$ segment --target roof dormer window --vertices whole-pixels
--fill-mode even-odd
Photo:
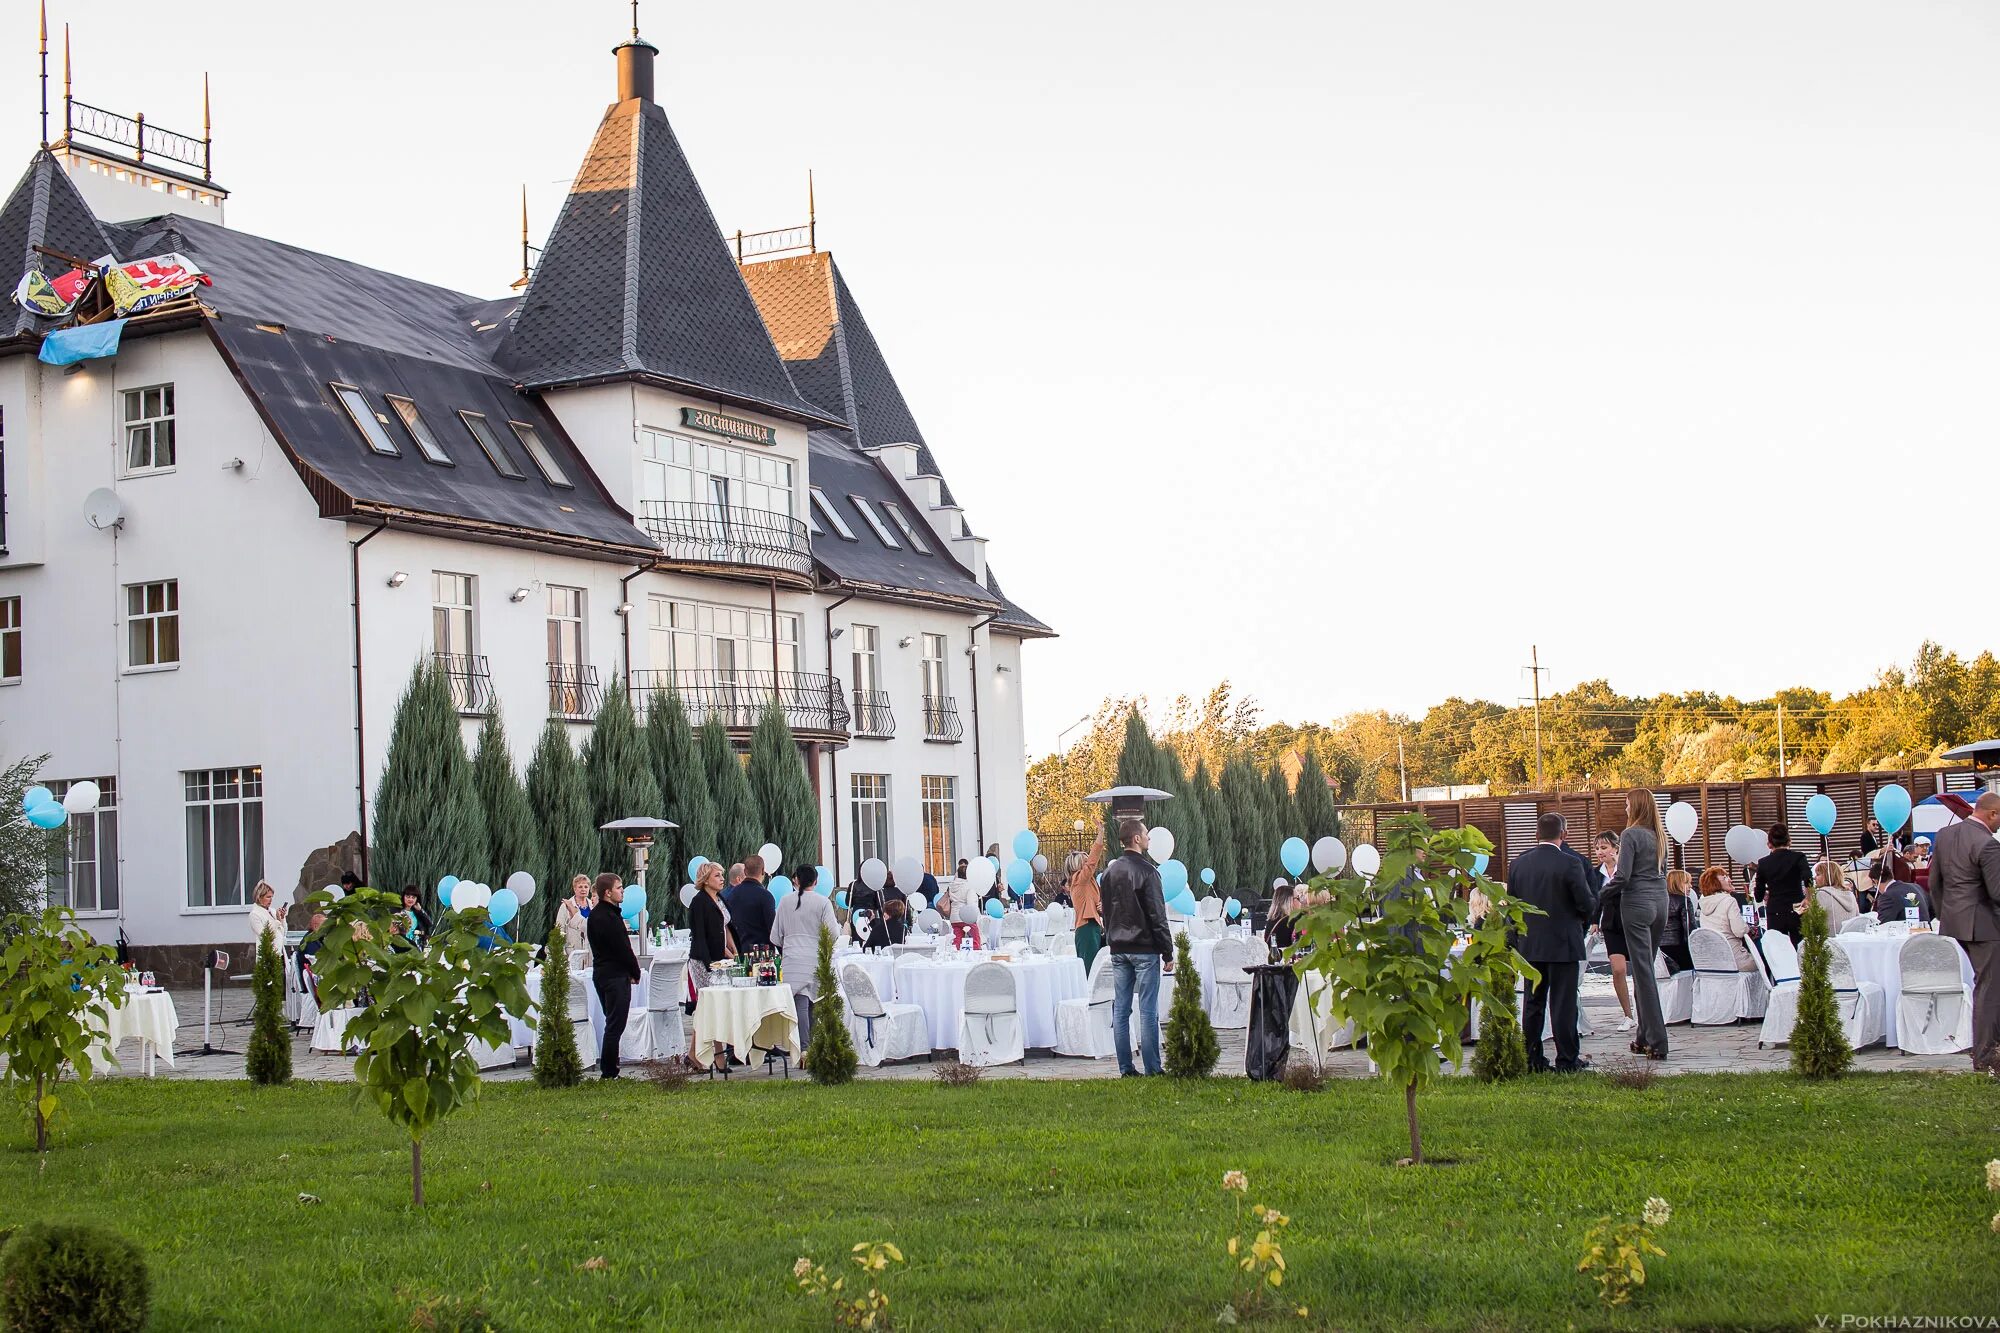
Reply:
[[[369,449],[376,454],[387,456],[400,456],[400,450],[388,433],[386,417],[376,413],[361,392],[356,387],[332,382],[331,388],[362,435]]]
[[[893,502],[883,501],[882,506],[890,515],[894,523],[916,552],[922,554],[930,554],[930,549],[900,506]]]
[[[495,468],[503,476],[511,479],[525,480],[525,475],[511,459],[483,414],[461,409],[459,415],[470,433]]]
[[[858,540],[851,529],[838,513],[820,488],[811,487],[812,509],[843,539],[849,541]]]
[[[547,481],[554,486],[569,488],[572,484],[547,448],[535,427],[525,422],[510,420],[509,425]]]
[[[850,494],[849,498],[866,521],[883,545],[892,550],[902,550],[902,545],[883,522],[869,501],[859,496]]]
[[[424,458],[433,463],[450,466],[453,462],[437,440],[413,400],[395,395],[385,395],[387,401],[400,419]]]

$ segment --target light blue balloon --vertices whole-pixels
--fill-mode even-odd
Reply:
[[[1026,859],[1016,859],[1007,865],[1006,876],[1007,883],[1017,894],[1028,892],[1033,886],[1033,868]]]
[[[50,830],[60,827],[65,823],[68,817],[67,812],[60,804],[50,803],[38,804],[30,808],[24,814],[29,823],[39,829]]]
[[[833,893],[834,877],[832,871],[824,865],[817,867],[818,875],[814,890],[822,896],[829,896]]]
[[[1189,883],[1187,867],[1177,859],[1170,859],[1159,866],[1163,891],[1166,897],[1172,898],[1188,888]]]
[[[48,787],[38,785],[29,788],[24,792],[22,800],[22,808],[24,813],[36,806],[54,802],[53,794]]]
[[[1476,875],[1483,875],[1490,863],[1490,855],[1482,852],[1474,854],[1472,873]]]
[[[1289,837],[1281,844],[1280,855],[1281,863],[1289,874],[1296,877],[1303,873],[1310,861],[1310,849],[1301,837]]]
[[[1837,805],[1831,797],[1823,793],[1818,793],[1809,799],[1805,808],[1807,820],[1814,830],[1824,836],[1830,835],[1835,826],[1837,818]]]
[[[504,888],[495,892],[488,907],[489,918],[495,926],[504,927],[518,915],[520,905],[518,897],[513,891]]]
[[[1200,876],[1201,880],[1205,885],[1212,886],[1216,883],[1216,873],[1213,868],[1205,868],[1201,869]]]
[[[695,882],[701,867],[709,861],[705,855],[696,855],[688,862],[687,869],[688,882]]]
[[[622,904],[628,907],[636,902],[638,911],[644,912],[648,902],[647,892],[643,884],[637,884],[626,887]]]
[[[1899,784],[1889,784],[1876,793],[1873,804],[1874,813],[1886,832],[1892,834],[1898,831],[1909,818],[1912,806],[1910,793]]]
[[[1022,830],[1015,835],[1012,844],[1015,855],[1019,860],[1031,862],[1039,851],[1039,841],[1037,835],[1031,830]]]
[[[437,885],[437,897],[441,906],[448,908],[450,904],[452,891],[460,881],[458,876],[448,874],[441,877]]]
[[[1174,910],[1182,915],[1191,916],[1195,915],[1198,909],[1196,900],[1190,888],[1183,887],[1180,892],[1169,905]]]
[[[771,877],[769,887],[774,899],[781,899],[786,894],[791,892],[794,887],[791,880],[785,875],[779,874]]]
[[[1224,905],[1224,914],[1230,920],[1235,920],[1241,915],[1242,905],[1238,899],[1232,896],[1226,899]]]
[[[993,919],[1001,919],[1005,913],[1004,905],[997,899],[993,899],[986,904],[986,914]]]
[[[628,897],[621,902],[621,914],[624,920],[629,923],[637,923],[643,911],[643,904]]]
[[[841,909],[846,909],[849,905],[847,892],[842,890],[833,895],[835,905]]]

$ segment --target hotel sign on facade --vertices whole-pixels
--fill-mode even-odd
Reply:
[[[776,445],[776,434],[773,428],[754,422],[732,417],[705,408],[683,407],[680,412],[683,427],[768,447]]]

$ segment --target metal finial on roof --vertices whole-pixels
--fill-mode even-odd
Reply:
[[[638,11],[638,0],[631,0],[632,20],[632,36],[634,40],[638,40],[640,33]]]
[[[48,82],[48,30],[46,8],[46,0],[42,0],[40,7],[39,30],[41,147],[45,149],[49,147],[48,124],[49,113]]]
[[[528,283],[530,278],[530,252],[527,198],[527,186],[523,182],[521,197],[521,271],[519,279],[512,285],[516,289],[524,288]]]
[[[813,171],[809,168],[808,174],[809,236],[809,249],[810,253],[816,253],[816,207],[813,176]]]

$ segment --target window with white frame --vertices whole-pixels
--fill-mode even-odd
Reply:
[[[946,638],[943,634],[923,633],[922,638],[922,683],[923,693],[927,698],[940,699],[949,694],[946,666]]]
[[[753,452],[660,431],[640,431],[644,460],[645,499],[668,502],[691,502],[754,510],[787,517],[795,516],[795,466],[790,460],[770,452]]]
[[[433,571],[433,628],[434,652],[447,657],[468,657],[476,653],[474,609],[475,576],[439,571]]]
[[[872,694],[880,688],[879,665],[879,629],[874,626],[855,624],[851,628],[854,638],[852,653],[853,687],[857,693]]]
[[[889,775],[856,773],[851,776],[851,786],[856,864],[871,858],[889,861]]]
[[[776,640],[774,645],[771,616],[764,610],[655,596],[649,599],[649,636],[651,665],[658,670],[715,672],[719,681],[732,680],[738,672],[774,669],[782,673],[798,672],[800,619],[796,613],[780,612],[776,619]]]
[[[127,671],[162,669],[176,665],[180,662],[179,606],[177,579],[126,585]]]
[[[957,859],[956,842],[956,778],[951,776],[921,776],[920,789],[925,869],[930,873],[941,876],[954,873]]]
[[[83,913],[116,911],[119,905],[119,878],[117,788],[114,776],[91,778],[100,790],[99,801],[95,810],[70,815],[66,825],[66,835],[49,864],[46,883],[50,902]],[[47,782],[52,795],[59,801],[78,780]]]
[[[547,585],[547,619],[548,663],[553,666],[580,667],[583,661],[584,625],[584,589]]]
[[[892,550],[902,550],[901,545],[882,520],[868,500],[857,495],[850,495],[849,498],[856,507],[883,545]]]
[[[813,509],[833,530],[842,540],[853,541],[858,540],[850,527],[835,509],[825,493],[817,487],[812,487],[811,494]]]
[[[930,554],[930,549],[918,532],[910,519],[899,505],[893,502],[883,501],[881,507],[888,512],[896,526],[915,551],[921,554]]]
[[[125,471],[128,475],[167,470],[175,466],[177,455],[175,427],[175,389],[171,383],[124,391],[123,397],[123,425],[125,436]]]
[[[193,908],[242,906],[248,902],[248,891],[264,874],[263,786],[260,766],[248,766],[183,772],[187,846],[186,851],[188,905]]]
[[[0,684],[19,683],[23,673],[22,599],[18,596],[0,598]]]

